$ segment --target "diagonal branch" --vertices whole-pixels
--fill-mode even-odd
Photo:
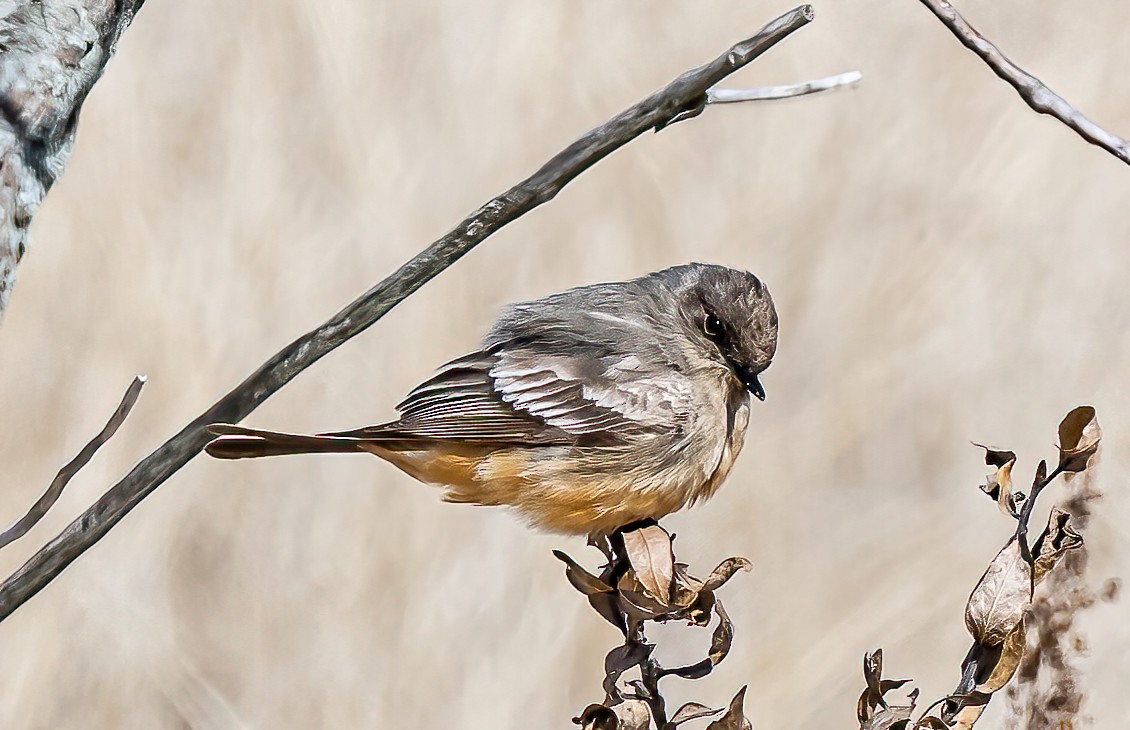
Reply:
[[[28,600],[103,536],[150,493],[201,451],[210,438],[204,427],[213,422],[239,422],[296,375],[351,338],[368,328],[396,305],[499,229],[553,198],[568,182],[615,150],[649,130],[658,129],[703,112],[707,90],[813,19],[812,6],[804,5],[786,13],[704,66],[688,71],[658,91],[582,136],[527,178],[481,207],[449,232],[317,328],[286,346],[236,387],[141,462],[0,586],[0,621]]]
[[[1130,142],[1109,132],[1093,122],[1035,77],[1014,64],[993,44],[972,27],[947,0],[920,0],[969,50],[980,57],[999,77],[1013,86],[1027,104],[1036,112],[1054,117],[1073,130],[1086,141],[1104,149],[1124,162],[1130,165]]]
[[[23,536],[42,519],[58,499],[69,482],[93,457],[96,453],[117,431],[131,411],[145,383],[145,376],[137,376],[131,383],[114,413],[100,432],[69,462],[61,468],[47,489],[22,518],[0,534],[0,549]]]

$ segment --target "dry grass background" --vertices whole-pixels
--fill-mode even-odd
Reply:
[[[1026,473],[1053,448],[1055,424],[1077,402],[1095,403],[1108,435],[1100,482],[1109,494],[1089,534],[1095,580],[1127,572],[1130,508],[1130,337],[1130,170],[1052,121],[1035,115],[915,2],[820,1],[817,21],[731,81],[735,84],[783,83],[859,67],[866,79],[856,91],[765,106],[726,107],[636,142],[587,173],[552,203],[496,236],[357,339],[288,386],[249,421],[294,430],[353,426],[388,418],[398,397],[444,359],[470,349],[501,303],[698,259],[748,267],[768,281],[781,310],[781,345],[738,468],[713,502],[670,520],[684,558],[705,569],[731,553],[751,557],[756,570],[724,591],[739,633],[731,659],[691,692],[719,704],[745,681],[756,727],[778,730],[851,727],[864,649],[884,645],[890,674],[916,676],[928,697],[952,688],[967,641],[960,615],[968,592],[1010,528],[975,486],[985,472],[971,438],[1018,449]],[[108,415],[134,371],[152,379],[133,417],[37,530],[0,557],[6,574],[131,466],[284,343],[322,319],[574,137],[788,8],[785,4],[546,0],[536,3],[150,0],[85,108],[73,162],[45,205],[0,338],[0,512],[14,519]],[[579,542],[529,533],[507,513],[440,504],[435,493],[373,459],[303,457],[254,463],[194,461],[33,601],[0,626],[0,726],[7,728],[558,728],[599,692],[600,660],[615,638],[565,582],[551,547],[583,553]],[[1099,122],[1130,135],[1128,5],[1118,0],[1028,5],[970,0],[962,6],[974,24]],[[1125,602],[1087,613],[1089,710],[1104,729],[1130,722],[1125,682],[1130,641]],[[674,643],[689,655],[708,643],[705,631]]]

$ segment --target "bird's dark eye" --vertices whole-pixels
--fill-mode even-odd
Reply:
[[[720,318],[708,313],[705,318],[703,324],[704,333],[713,340],[721,338],[724,332],[724,328]]]

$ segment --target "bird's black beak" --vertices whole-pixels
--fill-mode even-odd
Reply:
[[[741,380],[747,391],[763,402],[766,397],[765,391],[756,374],[743,369],[739,374]]]

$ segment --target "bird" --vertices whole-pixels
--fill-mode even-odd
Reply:
[[[599,538],[625,526],[661,518],[712,496],[725,480],[744,444],[752,396],[766,399],[760,377],[776,355],[778,316],[767,287],[750,272],[712,264],[691,263],[661,270],[631,280],[587,285],[505,307],[476,350],[446,363],[398,404],[399,419],[351,430],[302,435],[219,423],[208,426],[213,438],[205,452],[223,460],[290,454],[368,452],[390,463],[417,480],[442,487],[444,501],[509,507],[534,528],[554,533]]]

